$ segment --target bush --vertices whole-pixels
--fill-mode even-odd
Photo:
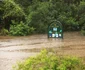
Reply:
[[[62,57],[64,56],[61,57],[57,56],[53,53],[50,52],[49,54],[46,50],[43,50],[38,56],[29,58],[30,59],[27,59],[23,62],[16,64],[18,65],[13,68],[15,70],[85,70],[84,63],[83,65],[82,61],[79,61],[81,60],[75,57]]]
[[[85,35],[85,25],[84,25],[81,30],[81,34],[84,35]]]
[[[0,35],[8,35],[9,33],[7,29],[3,28],[2,28],[0,32]]]
[[[85,36],[85,30],[81,30],[81,34]]]
[[[21,21],[18,25],[18,22],[16,25],[16,22],[13,22],[13,25],[11,25],[10,30],[10,35],[19,36],[25,36],[31,34],[34,30],[34,28],[30,27],[26,24]]]

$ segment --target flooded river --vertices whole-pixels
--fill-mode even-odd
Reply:
[[[54,50],[58,53],[56,54],[63,55],[71,55],[81,57],[85,57],[85,36],[83,36],[78,32],[66,32],[64,33],[64,37],[63,41],[62,39],[51,39],[53,38],[49,39],[48,40],[47,35],[42,35],[44,34],[38,35],[34,35],[28,36],[18,37],[0,36],[0,70],[11,70],[13,65],[14,64],[18,61],[24,60],[25,59],[31,56],[33,56],[37,55],[40,51],[41,50],[45,48],[49,50],[53,49]]]

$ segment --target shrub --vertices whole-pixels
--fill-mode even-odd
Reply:
[[[85,30],[81,30],[81,34],[85,36]]]
[[[9,33],[7,29],[3,28],[2,28],[0,32],[0,35],[8,35]]]
[[[84,35],[85,35],[85,25],[84,25],[81,30],[81,34]]]
[[[81,59],[79,59],[75,57],[66,57],[60,56],[62,57],[57,56],[53,53],[50,52],[50,53],[45,50],[43,50],[40,54],[35,57],[30,57],[32,58],[27,59],[23,62],[18,63],[17,66],[16,66],[12,69],[17,70],[85,70],[84,65],[80,60]]]
[[[31,34],[34,30],[34,28],[32,27],[30,27],[26,24],[21,21],[18,25],[18,22],[16,25],[16,22],[13,22],[13,25],[11,25],[10,30],[10,35],[19,36],[25,36]]]

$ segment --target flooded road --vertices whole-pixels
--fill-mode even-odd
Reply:
[[[35,56],[37,54],[43,49],[45,48],[49,50],[53,49],[54,50],[58,53],[56,54],[63,55],[71,55],[81,57],[85,57],[85,36],[83,36],[78,32],[66,32],[65,34],[64,32],[64,37],[63,41],[62,39],[49,39],[48,40],[47,35],[35,35],[20,37],[11,37],[5,36],[7,37],[0,36],[0,70],[12,70],[12,68],[13,64],[14,64],[18,61],[24,60],[25,59],[31,56]]]

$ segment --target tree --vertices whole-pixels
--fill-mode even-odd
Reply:
[[[63,1],[69,5],[71,4],[75,4],[79,5],[81,3],[79,2],[83,0],[65,0]]]
[[[13,1],[15,0],[4,0],[2,1],[3,5],[2,3],[3,9],[2,7],[3,12],[3,16],[2,17],[5,28],[9,30],[10,24],[12,19],[17,19],[17,17],[21,18],[25,16],[25,14],[23,10],[19,5],[20,4],[17,4]],[[1,6],[0,5],[0,7],[1,7]],[[19,20],[20,20],[20,19],[19,18]]]

